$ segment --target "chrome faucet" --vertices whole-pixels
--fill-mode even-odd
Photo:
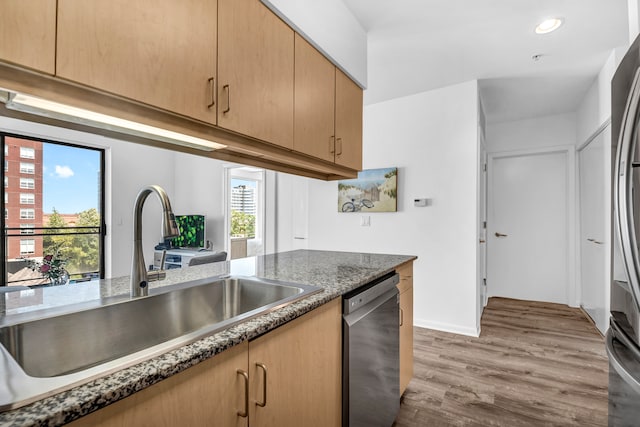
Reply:
[[[147,272],[142,249],[142,211],[144,203],[148,196],[154,191],[160,200],[163,209],[162,230],[163,239],[179,236],[180,232],[176,222],[175,217],[172,211],[169,199],[165,191],[159,186],[153,184],[142,189],[138,194],[135,201],[134,212],[134,240],[131,277],[130,285],[132,297],[144,296],[148,295],[148,281],[158,280],[164,277],[161,273],[155,271],[149,274]]]

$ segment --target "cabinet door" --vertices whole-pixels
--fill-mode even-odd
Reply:
[[[336,68],[324,56],[300,36],[296,33],[295,40],[295,103],[294,126],[294,150],[319,158],[333,162],[335,150],[334,117],[335,103],[335,80]]]
[[[2,0],[0,16],[0,60],[17,64],[54,75],[55,70],[56,11],[56,0]]]
[[[69,425],[75,427],[119,427],[138,426],[161,427],[186,426],[209,426],[213,425],[243,427],[248,425],[248,417],[240,417],[237,412],[245,410],[245,379],[237,370],[247,371],[247,354],[248,344],[244,342],[186,370],[106,407],[77,420]]]
[[[294,31],[257,0],[219,0],[218,63],[219,80],[218,89],[218,126],[290,149],[293,147],[294,47]]]
[[[307,314],[272,331],[249,343],[249,366],[251,382],[251,408],[250,417],[252,427],[261,426],[312,426],[325,427],[341,425],[341,299],[337,298]]]
[[[186,0],[182,1],[164,0],[58,0],[57,75],[63,78],[200,120],[215,124],[216,115],[213,103],[216,65],[216,0]]]
[[[400,293],[400,311],[401,315],[400,334],[400,394],[403,394],[413,375],[413,288],[412,263],[408,263],[397,269],[400,276],[400,283],[397,285]]]
[[[363,99],[362,90],[340,70],[336,70],[336,95],[335,118],[336,152],[335,163],[357,170],[362,170],[362,132],[363,110]]]

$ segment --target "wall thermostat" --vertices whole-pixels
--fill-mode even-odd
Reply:
[[[417,199],[414,199],[414,206],[417,207],[425,207],[429,205],[429,199],[425,198],[421,198]]]

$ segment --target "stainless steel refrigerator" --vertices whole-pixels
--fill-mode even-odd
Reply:
[[[640,426],[640,249],[638,245],[640,241],[640,147],[638,143],[640,136],[640,39],[636,39],[620,64],[612,80],[612,146],[615,153],[613,169],[613,194],[614,250],[619,250],[619,256],[626,280],[612,280],[610,304],[611,308],[610,327],[606,335],[606,347],[609,359],[609,426]],[[614,270],[614,277],[620,276]]]

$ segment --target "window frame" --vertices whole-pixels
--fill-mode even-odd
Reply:
[[[33,208],[20,208],[19,212],[19,218],[22,219],[35,219],[35,209]]]
[[[31,193],[20,193],[20,195],[19,204],[24,205],[34,205],[35,203],[35,194]]]
[[[32,190],[35,189],[35,179],[33,178],[28,178],[20,177],[19,184],[19,188],[22,189],[28,189]],[[23,182],[30,182],[30,185],[26,186],[22,186]]]
[[[25,174],[31,174],[35,175],[35,163],[27,162],[20,162],[20,167],[19,172]]]
[[[0,131],[0,143],[5,147],[0,155],[4,161],[9,153],[9,145],[6,140],[7,137],[39,142],[46,144],[53,144],[89,150],[99,153],[99,160],[100,174],[98,193],[99,193],[98,204],[98,209],[100,216],[100,221],[99,230],[96,234],[98,239],[99,253],[99,270],[98,274],[100,279],[104,279],[106,271],[105,253],[106,245],[106,224],[105,220],[106,210],[106,199],[105,195],[106,183],[106,149],[77,143],[73,143],[63,142],[51,139],[46,139],[25,135]],[[33,224],[34,233],[22,234],[22,223],[18,233],[6,230],[6,215],[8,215],[8,210],[3,197],[0,202],[5,210],[5,216],[0,216],[0,231],[2,235],[3,244],[0,244],[0,279],[2,279],[0,286],[6,286],[8,282],[7,262],[8,240],[9,235],[13,238],[20,239],[20,236],[42,235]],[[26,177],[20,177],[19,189],[36,190],[36,184],[35,179]],[[5,174],[5,185],[2,192],[6,194],[8,185],[8,178]],[[38,162],[33,162],[33,168],[31,172],[20,172],[30,175],[35,175],[35,164]],[[30,185],[27,187],[22,187],[23,180],[30,180]],[[33,218],[22,218],[27,220]]]
[[[21,255],[25,255],[34,254],[35,252],[35,239],[31,238],[32,239],[20,239],[20,253]],[[23,251],[23,244],[26,242],[31,242],[30,245],[32,249],[31,251]]]
[[[20,147],[20,151],[19,156],[21,159],[35,159],[35,149],[30,147]],[[31,155],[24,155],[24,150],[30,150]]]

